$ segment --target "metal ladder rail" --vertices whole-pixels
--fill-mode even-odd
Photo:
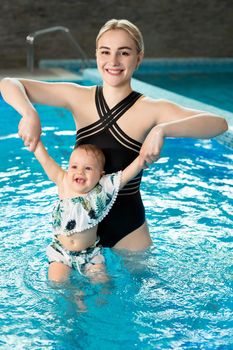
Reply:
[[[27,45],[27,67],[30,72],[34,72],[34,45],[35,39],[39,36],[50,33],[60,31],[66,34],[72,44],[82,57],[81,64],[82,62],[82,68],[87,68],[89,65],[89,61],[86,54],[72,35],[70,31],[67,27],[61,26],[53,26],[55,27],[51,27],[44,29],[39,30],[27,35],[26,39]]]

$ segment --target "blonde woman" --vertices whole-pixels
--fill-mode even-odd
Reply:
[[[143,59],[144,51],[143,38],[138,28],[129,21],[112,19],[103,25],[96,39],[96,57],[98,69],[103,81],[102,86],[94,86],[86,87],[71,83],[50,83],[31,80],[6,78],[1,81],[1,92],[4,99],[22,115],[19,125],[19,135],[30,150],[34,150],[38,142],[41,131],[40,120],[33,103],[45,104],[64,107],[71,111],[76,125],[77,133],[76,145],[87,143],[95,144],[103,150],[106,158],[105,173],[111,173],[125,168],[139,155],[142,168],[158,160],[165,137],[211,138],[227,130],[227,124],[224,118],[208,113],[196,110],[184,108],[169,101],[152,99],[132,90],[131,79],[133,73]],[[99,224],[97,233],[100,238],[100,244],[106,247],[111,247],[136,251],[145,249],[151,245],[151,240],[145,219],[145,213],[139,190],[142,172],[132,180],[121,190],[115,203],[108,216]]]

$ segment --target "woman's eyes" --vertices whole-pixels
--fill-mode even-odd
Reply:
[[[130,54],[130,53],[126,51],[122,51],[120,54],[120,55],[125,56],[129,56]]]
[[[120,51],[116,53],[118,54],[116,55],[121,56],[128,56],[131,54],[127,51]],[[109,51],[101,51],[101,53],[100,51],[101,55],[109,55],[112,53]]]
[[[103,55],[109,55],[111,53],[108,51],[101,51],[99,52]]]

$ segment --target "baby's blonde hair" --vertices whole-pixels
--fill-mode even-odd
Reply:
[[[74,152],[77,149],[81,149],[87,151],[85,152],[93,154],[97,159],[99,164],[99,165],[102,171],[104,169],[105,163],[105,157],[103,152],[100,148],[95,145],[91,144],[80,144],[75,147]]]
[[[131,37],[134,41],[135,42],[138,53],[144,53],[144,44],[143,37],[138,27],[129,21],[125,19],[111,19],[104,24],[100,30],[96,38],[96,47],[97,47],[99,39],[104,33],[110,30],[114,30],[119,29],[125,30]]]

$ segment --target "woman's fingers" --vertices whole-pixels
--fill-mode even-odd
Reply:
[[[32,139],[27,137],[26,138],[22,138],[22,139],[24,143],[25,147],[27,147],[29,151],[34,152],[36,148],[37,144],[39,140],[40,139],[34,139],[36,138]]]
[[[23,140],[25,147],[27,147],[31,152],[35,151],[38,142],[40,138],[41,130],[41,128],[39,118],[35,117],[30,118],[25,118],[23,117],[20,121],[18,127],[18,133],[19,137]]]
[[[141,151],[140,149],[139,161],[141,166],[142,166],[154,163],[155,162],[160,158],[160,155],[162,144],[161,142],[156,142],[156,140],[150,143],[148,139],[142,146]]]
[[[29,151],[34,152],[36,148],[37,144],[39,140],[40,139],[35,140],[34,138],[33,142],[32,140],[28,146]]]
[[[156,147],[152,148],[150,147],[146,147],[146,145],[142,147],[140,153],[140,157],[146,162],[150,164],[154,162],[159,159],[160,155],[160,149],[159,149]]]
[[[140,153],[139,161],[140,165],[144,167],[148,167],[148,164],[152,164],[160,158],[160,154],[163,144],[163,139],[162,134],[155,129],[155,130],[152,129],[150,133],[147,136],[141,148]]]
[[[39,140],[39,138],[31,138],[30,136],[26,135],[24,135],[24,133],[20,131],[18,133],[19,136],[22,140],[25,146],[26,147],[27,147],[29,151],[34,152],[36,148],[37,144]]]

